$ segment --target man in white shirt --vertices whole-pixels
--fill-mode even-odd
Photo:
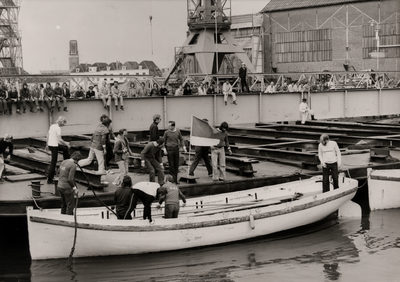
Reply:
[[[302,101],[299,106],[299,110],[301,114],[302,119],[301,124],[305,124],[306,120],[311,119],[311,120],[315,120],[314,118],[314,114],[312,110],[308,108],[307,99],[305,98],[303,98]]]
[[[267,88],[264,93],[275,93],[276,91],[275,85],[274,82],[271,82],[271,83]]]
[[[51,125],[48,132],[46,144],[47,144],[46,148],[50,149],[51,153],[51,160],[50,167],[48,173],[48,178],[47,183],[50,184],[54,183],[53,178],[55,174],[55,170],[58,157],[58,151],[63,151],[63,159],[66,160],[70,158],[69,151],[70,143],[65,141],[61,138],[61,127],[65,125],[67,121],[64,116],[60,116],[57,120],[55,124]]]
[[[323,174],[323,192],[327,192],[330,190],[329,183],[329,174],[332,174],[333,185],[334,189],[339,188],[338,179],[338,169],[341,165],[341,153],[339,148],[336,142],[329,140],[329,136],[326,134],[322,134],[320,138],[320,143],[318,147],[318,156],[322,166]]]
[[[225,82],[224,81],[222,92],[223,90],[225,106],[227,105],[227,101],[228,95],[231,95],[233,100],[233,104],[236,105],[237,105],[236,99],[236,95],[232,90],[232,85],[230,83],[228,78]]]
[[[200,83],[202,84],[198,87],[198,95],[207,95],[205,85],[204,87],[204,83]]]

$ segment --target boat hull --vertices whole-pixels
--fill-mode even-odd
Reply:
[[[142,253],[167,251],[212,245],[248,239],[266,235],[313,223],[321,220],[337,210],[345,203],[353,198],[357,190],[357,180],[346,179],[346,183],[340,188],[326,193],[322,193],[279,204],[262,206],[258,204],[247,209],[211,212],[200,214],[183,215],[176,219],[170,219],[156,218],[154,226],[143,220],[131,220],[125,221],[113,219],[111,214],[100,214],[94,209],[91,215],[89,211],[83,216],[77,216],[77,237],[74,257],[138,254]],[[64,258],[69,256],[74,238],[75,226],[74,217],[35,210],[28,208],[27,213],[31,256],[33,260],[44,259]]]
[[[368,182],[369,204],[371,210],[378,210],[387,209],[400,208],[400,169],[378,170],[368,169]]]

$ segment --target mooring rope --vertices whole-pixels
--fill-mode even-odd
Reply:
[[[70,254],[66,264],[66,266],[70,268],[72,264],[73,255],[75,250],[76,241],[77,235],[77,215],[78,197],[78,193],[75,201],[74,214],[74,220],[75,224],[74,229],[74,235],[73,246],[72,246]],[[75,185],[76,187],[76,182]]]

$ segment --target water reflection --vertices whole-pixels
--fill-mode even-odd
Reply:
[[[399,250],[400,246],[400,209],[389,211],[373,211],[369,217],[361,219],[332,221],[315,229],[308,229],[308,234],[280,234],[280,236],[218,246],[162,253],[113,257],[91,258],[76,258],[70,270],[65,266],[67,260],[32,261],[30,269],[18,269],[31,275],[31,281],[155,281],[215,281],[234,282],[270,281],[395,281],[400,274],[398,266],[400,262]],[[6,281],[12,272],[0,276],[0,281]],[[10,261],[7,266],[18,262]],[[14,267],[15,274],[18,268]],[[282,235],[286,236],[283,240]]]

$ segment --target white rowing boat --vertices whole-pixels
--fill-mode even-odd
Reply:
[[[186,207],[182,207],[178,219],[165,219],[161,216],[163,210],[153,209],[152,213],[155,223],[151,224],[146,220],[141,220],[141,209],[137,208],[134,220],[119,220],[105,208],[81,208],[77,210],[76,223],[73,216],[61,215],[59,209],[47,210],[35,210],[31,207],[27,208],[30,253],[33,260],[43,259],[64,258],[68,257],[74,240],[75,227],[77,230],[76,244],[74,256],[78,257],[93,256],[124,255],[166,251],[231,242],[265,235],[313,223],[323,219],[338,209],[353,198],[357,190],[358,181],[340,176],[340,188],[322,194],[321,176],[308,179],[254,189],[205,197],[188,199]]]
[[[400,208],[400,169],[376,170],[369,168],[367,169],[368,177],[368,181],[369,205],[371,210],[379,210],[396,208]]]

